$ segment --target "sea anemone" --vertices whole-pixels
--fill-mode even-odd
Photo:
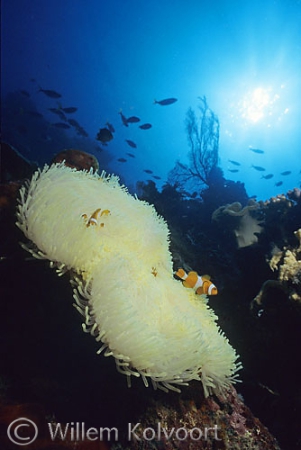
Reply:
[[[92,172],[77,171],[61,164],[56,164],[35,173],[30,182],[21,188],[17,214],[17,224],[31,243],[27,248],[35,257],[48,259],[61,275],[72,268],[75,306],[84,317],[83,329],[93,335],[100,344],[99,352],[115,358],[117,369],[127,376],[129,386],[131,376],[141,376],[146,386],[151,382],[155,388],[178,390],[180,385],[185,385],[191,380],[202,380],[206,397],[214,391],[221,392],[235,382],[240,364],[236,353],[216,324],[216,316],[207,304],[206,297],[196,296],[192,290],[186,289],[173,276],[171,256],[169,249],[169,231],[164,219],[157,214],[154,207],[130,195],[115,176],[98,175]]]

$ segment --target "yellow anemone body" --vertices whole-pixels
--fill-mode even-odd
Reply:
[[[205,396],[214,390],[221,391],[235,381],[237,369],[241,366],[236,363],[237,355],[216,324],[216,317],[206,303],[205,297],[201,299],[173,278],[171,255],[169,251],[169,232],[166,222],[156,212],[152,206],[130,195],[124,187],[120,186],[116,177],[77,171],[59,164],[35,173],[29,184],[21,188],[17,224],[34,246],[30,250],[36,257],[49,259],[61,272],[71,269],[79,275],[74,278],[76,307],[85,317],[84,329],[101,341],[105,354],[114,356],[118,370],[128,376],[141,376],[147,386],[150,379],[155,387],[177,390],[177,386],[194,379],[203,381]]]

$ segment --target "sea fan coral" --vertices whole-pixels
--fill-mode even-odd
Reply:
[[[216,317],[206,303],[205,296],[201,299],[173,278],[172,264],[169,249],[169,230],[164,220],[158,215],[152,206],[130,195],[114,176],[97,175],[91,172],[82,172],[57,164],[35,173],[31,181],[21,188],[17,216],[17,224],[31,242],[29,249],[35,257],[48,259],[61,274],[70,269],[77,274],[73,279],[75,306],[85,319],[83,330],[89,332],[101,343],[99,353],[104,351],[106,356],[114,356],[118,370],[127,376],[129,383],[131,376],[141,376],[147,387],[150,379],[155,388],[179,390],[177,386],[185,384],[191,380],[202,380],[206,397],[213,391],[222,391],[236,381],[237,371],[240,367],[236,353],[216,324]]]

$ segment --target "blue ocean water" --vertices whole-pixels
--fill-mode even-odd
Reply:
[[[80,0],[2,0],[2,120],[3,139],[19,148],[26,157],[43,165],[67,145],[95,153],[105,171],[116,173],[134,191],[137,181],[151,179],[161,188],[177,160],[187,164],[189,148],[184,118],[190,106],[198,113],[198,97],[206,96],[208,104],[220,120],[219,163],[226,179],[244,182],[249,196],[265,199],[300,186],[301,112],[301,0],[246,1],[174,0],[144,2],[137,0],[86,1]],[[75,127],[61,129],[53,124],[62,121],[48,108],[61,108],[76,107],[77,111],[65,115],[76,120],[89,136],[77,136]],[[112,140],[104,147],[96,139],[97,132],[108,122],[115,128]],[[134,116],[142,120],[127,127],[122,124],[120,111],[128,118]],[[52,98],[38,88],[61,93],[61,98]],[[176,97],[176,103],[161,105],[153,102]],[[147,122],[153,126],[143,130],[138,126]],[[128,141],[133,141],[137,147],[130,146]]]

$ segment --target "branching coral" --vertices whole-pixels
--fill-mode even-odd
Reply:
[[[292,249],[285,248],[281,251],[278,251],[274,254],[269,262],[269,264],[272,270],[278,270],[278,279],[283,285],[283,283],[290,287],[290,298],[301,301],[301,228],[294,233],[297,238],[299,242],[299,246],[296,248],[290,248]]]
[[[275,247],[272,253],[272,258],[268,261],[270,268],[274,271],[278,271],[278,280],[266,280],[263,284],[258,294],[253,300],[251,304],[252,309],[255,305],[262,306],[265,298],[270,288],[275,288],[284,292],[289,299],[294,300],[301,301],[301,228],[294,233],[300,244],[295,248],[288,248],[284,247],[282,251],[279,248]]]

